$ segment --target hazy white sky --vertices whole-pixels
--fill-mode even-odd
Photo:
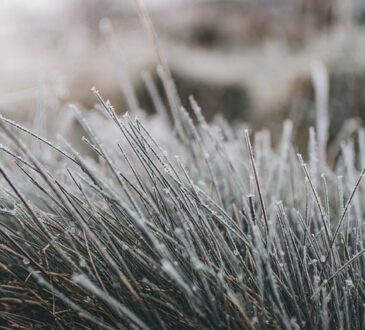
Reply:
[[[46,0],[34,0],[30,1],[24,0],[0,0],[1,15],[11,15],[15,12],[21,10],[25,10],[29,12],[39,13],[52,11],[58,9],[65,4],[69,2],[69,0],[58,1]]]

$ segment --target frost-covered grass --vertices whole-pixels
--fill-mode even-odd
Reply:
[[[327,328],[361,329],[365,327],[365,279],[364,239],[365,190],[363,181],[365,162],[365,137],[363,129],[352,140],[342,141],[335,163],[330,165],[319,161],[326,158],[317,145],[315,130],[310,128],[309,154],[301,157],[292,141],[292,124],[286,120],[283,126],[282,138],[278,146],[272,148],[269,133],[265,131],[250,135],[245,129],[233,129],[223,122],[220,127],[206,123],[197,104],[191,99],[193,119],[170,98],[174,123],[172,128],[161,117],[161,130],[168,132],[169,142],[160,146],[140,121],[128,115],[118,119],[111,105],[93,90],[104,110],[120,131],[120,136],[112,143],[102,141],[77,110],[75,114],[86,133],[84,141],[98,155],[96,160],[83,158],[64,139],[51,143],[3,117],[0,122],[2,134],[0,213],[0,328],[37,328],[165,329],[190,328],[271,329]],[[39,140],[52,155],[46,162],[23,143],[29,136]]]

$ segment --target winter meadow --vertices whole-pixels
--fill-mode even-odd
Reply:
[[[362,48],[362,23],[346,23],[345,11],[332,1],[299,1],[309,13],[324,24],[302,36],[287,36],[286,43],[293,39],[304,44],[289,52],[273,71],[256,72],[249,63],[267,63],[259,55],[262,45],[250,38],[251,55],[219,44],[205,44],[215,39],[211,31],[199,36],[200,46],[192,45],[190,51],[182,50],[174,38],[181,34],[191,36],[181,42],[186,45],[192,42],[191,20],[177,22],[171,27],[161,16],[165,11],[185,13],[185,4],[168,5],[164,3],[135,1],[109,19],[90,15],[97,23],[98,38],[92,39],[95,44],[102,41],[117,76],[118,92],[114,93],[107,78],[113,70],[97,73],[90,79],[84,75],[83,87],[76,88],[80,78],[57,84],[46,74],[30,88],[0,95],[0,329],[365,329],[365,132],[363,121],[365,108],[361,82],[365,74],[365,60],[346,60],[346,54],[332,51],[342,42],[352,43],[354,58]],[[153,64],[130,64],[120,44],[119,26],[138,24],[149,43]],[[238,21],[247,22],[257,38],[258,17],[270,9],[270,3],[261,0],[260,5],[246,8],[251,20],[244,16]],[[231,53],[242,54],[242,61],[226,61],[228,76],[220,65],[204,66],[215,57],[229,60]],[[228,1],[193,4],[194,13],[211,11],[220,4],[227,11]],[[241,34],[218,18],[216,23],[232,40]],[[330,40],[320,49],[310,45],[320,32]],[[85,66],[96,72],[104,62],[100,55],[94,62],[85,59]],[[334,10],[333,19],[327,22],[327,11],[317,18],[322,8]],[[177,49],[188,57],[191,66],[178,60]],[[268,30],[275,31],[277,16],[267,14],[272,25]],[[78,10],[92,10],[82,1],[77,1]],[[275,34],[265,35],[271,41],[280,38]],[[289,19],[287,31],[296,31]],[[343,39],[345,28],[353,34]],[[132,30],[132,44],[138,44]],[[258,76],[264,77],[268,75],[267,85]],[[0,86],[6,86],[6,79],[2,78]],[[95,1],[93,10],[101,10]],[[75,91],[67,90],[74,83]]]

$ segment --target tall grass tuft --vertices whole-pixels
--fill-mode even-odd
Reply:
[[[104,142],[78,109],[73,110],[85,133],[84,142],[96,155],[95,159],[83,158],[64,138],[52,143],[2,116],[0,122],[2,138],[0,204],[0,328],[121,329],[269,329],[273,328],[294,329],[363,329],[365,325],[365,293],[364,222],[365,218],[364,159],[364,131],[360,130],[354,140],[342,141],[335,162],[329,165],[323,157],[327,135],[310,130],[310,155],[299,155],[291,137],[292,123],[284,122],[282,138],[278,146],[272,148],[269,133],[265,131],[250,135],[245,129],[234,129],[222,122],[220,127],[205,121],[195,100],[190,98],[193,117],[182,107],[172,109],[175,122],[170,128],[161,112],[161,130],[169,131],[169,143],[160,145],[147,129],[148,125],[129,115],[119,118],[109,103],[93,88],[95,95],[104,111],[121,132],[112,144]],[[30,137],[43,143],[52,155],[46,163],[23,142]]]

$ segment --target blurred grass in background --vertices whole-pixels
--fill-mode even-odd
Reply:
[[[210,120],[219,113],[231,123],[247,121],[256,128],[269,127],[275,133],[283,118],[290,117],[298,127],[298,135],[305,134],[300,128],[314,125],[314,95],[311,76],[312,62],[321,62],[327,67],[329,78],[329,94],[328,107],[332,120],[330,133],[338,132],[349,117],[365,118],[365,57],[365,4],[359,0],[338,1],[330,0],[190,1],[148,0],[146,4],[156,28],[183,103],[187,105],[188,95],[193,94],[201,106],[206,117]],[[0,57],[0,111],[12,118],[37,125],[34,112],[41,109],[51,119],[54,113],[63,114],[65,105],[72,101],[86,108],[92,108],[95,102],[90,92],[91,86],[96,85],[121,114],[128,110],[122,83],[128,75],[140,102],[139,106],[150,112],[152,107],[141,77],[141,72],[147,70],[160,86],[156,71],[156,57],[147,34],[137,17],[133,1],[54,1],[39,0],[30,2],[5,0],[0,4],[1,50]],[[100,30],[100,22],[107,19],[113,27],[112,46],[110,48],[110,33]]]

